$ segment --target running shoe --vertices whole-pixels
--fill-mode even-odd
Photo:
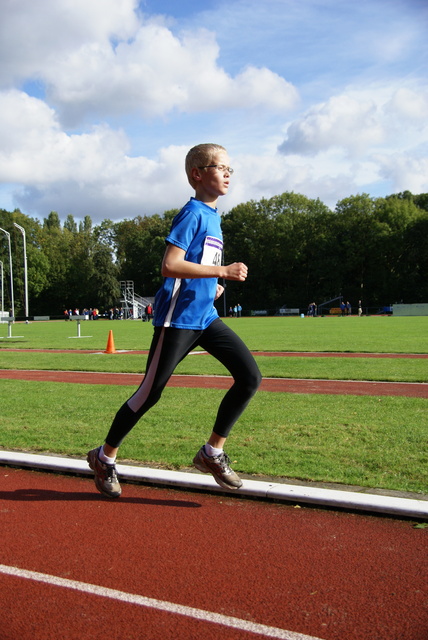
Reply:
[[[211,457],[206,454],[204,446],[203,445],[194,458],[193,461],[194,466],[200,471],[204,473],[211,473],[217,483],[222,487],[228,489],[238,489],[243,485],[242,481],[236,473],[230,468],[230,460],[227,454],[223,452],[218,456]]]
[[[103,494],[111,498],[119,498],[122,492],[117,476],[115,464],[107,464],[100,461],[99,456],[100,447],[95,449],[88,452],[87,459],[89,466],[94,472],[94,478],[97,489]]]

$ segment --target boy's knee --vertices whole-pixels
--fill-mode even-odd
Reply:
[[[262,375],[260,371],[261,370],[258,370],[255,376],[254,385],[255,383],[255,392],[258,389],[262,381]]]
[[[257,369],[248,374],[246,379],[245,384],[247,391],[247,393],[251,396],[255,394],[261,384],[262,378],[261,372]]]

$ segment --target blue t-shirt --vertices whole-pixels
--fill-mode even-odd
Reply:
[[[153,325],[160,326],[198,330],[205,329],[219,316],[214,306],[217,284],[217,278],[207,278],[179,279],[167,277],[155,297]],[[174,218],[171,229],[165,241],[185,250],[185,261],[207,265],[221,265],[223,246],[223,239],[218,211],[198,200],[192,198]]]

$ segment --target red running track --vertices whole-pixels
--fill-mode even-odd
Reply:
[[[428,383],[403,383],[304,379],[263,378],[260,389],[264,391],[296,393],[339,394],[359,395],[402,396],[428,398]],[[143,377],[141,374],[83,372],[67,371],[27,370],[0,370],[0,379],[13,379],[91,384],[106,384],[139,386]],[[209,388],[228,389],[232,383],[232,379],[227,376],[207,376],[173,375],[168,382],[168,386],[194,388]]]
[[[125,484],[122,499],[112,502],[97,493],[90,479],[3,468],[0,472],[0,511],[1,523],[0,580],[1,640],[178,640],[218,640],[249,640],[259,638],[346,640],[428,640],[427,548],[428,529],[417,529],[411,521],[319,510],[237,498]],[[229,627],[231,617],[239,628]],[[167,610],[155,608],[162,601]],[[17,575],[8,575],[12,566]]]

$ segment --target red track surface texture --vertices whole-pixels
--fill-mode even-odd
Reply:
[[[193,494],[126,484],[122,499],[110,502],[96,493],[92,480],[10,469],[0,469],[0,505],[1,523],[0,578],[1,640],[150,640],[214,640],[220,637],[229,640],[249,640],[253,638],[319,638],[327,640],[426,640],[428,636],[427,549],[428,529],[415,529],[411,522],[243,500],[223,495]],[[38,572],[46,582],[41,582],[25,571]],[[236,619],[238,628],[229,627],[228,619]],[[167,611],[157,608],[159,602],[166,603]],[[11,566],[17,574],[8,575]],[[225,617],[210,617],[208,612]],[[194,609],[181,610],[176,605]]]
[[[336,394],[393,396],[398,395],[412,397],[428,398],[428,384],[420,383],[398,383],[382,382],[284,379],[269,378],[262,381],[261,390],[276,392],[301,393]],[[139,386],[143,376],[139,374],[56,371],[0,370],[0,379],[15,379],[92,384],[107,384]],[[173,375],[167,385],[175,387],[188,387],[228,389],[231,385],[231,378],[226,376],[193,376]]]

